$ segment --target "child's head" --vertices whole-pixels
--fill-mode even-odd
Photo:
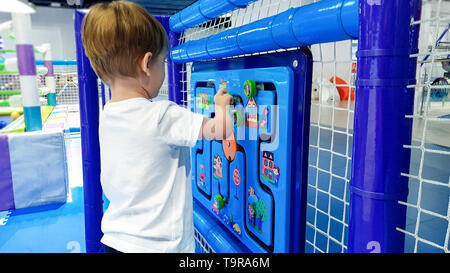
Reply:
[[[82,30],[82,39],[86,54],[94,70],[101,79],[109,85],[113,84],[115,79],[127,77],[136,79],[139,83],[151,97],[156,96],[165,76],[165,67],[164,63],[167,56],[168,40],[164,29],[160,23],[143,8],[131,2],[123,1],[116,1],[108,4],[102,3],[92,6],[84,20]]]

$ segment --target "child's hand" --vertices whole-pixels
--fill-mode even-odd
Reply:
[[[222,107],[226,107],[227,105],[231,105],[233,102],[233,97],[227,93],[226,89],[222,88],[223,89],[219,89],[219,90],[214,97],[214,102],[216,106]]]
[[[229,94],[227,92],[225,88],[221,88],[214,97],[215,109],[215,117],[211,119],[205,118],[203,122],[201,132],[200,130],[199,138],[203,139],[216,140],[223,140],[233,135],[233,125],[227,106],[233,104],[233,97]]]

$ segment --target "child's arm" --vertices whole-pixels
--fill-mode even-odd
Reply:
[[[215,117],[212,119],[204,118],[199,135],[199,139],[218,140],[222,140],[227,139],[232,136],[233,132],[233,124],[230,116],[228,107],[232,102],[232,96],[228,94],[225,89],[220,89],[214,97],[215,109]]]

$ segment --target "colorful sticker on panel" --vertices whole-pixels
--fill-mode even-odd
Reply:
[[[237,224],[239,223],[234,223],[233,226],[233,230],[239,235],[241,235],[241,230],[239,225]]]
[[[260,128],[265,129],[267,129],[269,127],[268,120],[269,110],[268,106],[266,106],[263,111],[263,114],[261,118],[260,125],[259,123]]]
[[[205,109],[209,109],[212,104],[212,98],[206,93],[199,93],[197,97],[198,105],[199,108]]]
[[[249,225],[253,227],[257,232],[262,233],[262,223],[267,220],[267,218],[268,214],[266,205],[264,200],[263,199],[259,199],[255,193],[254,189],[250,186],[248,193],[249,193],[247,205],[248,211],[248,221]]]
[[[234,222],[233,215],[231,211],[226,205],[228,201],[225,199],[220,195],[216,195],[214,198],[214,202],[212,206],[212,210],[216,213],[219,218],[224,224],[228,226],[235,232],[239,235],[241,235],[241,230],[239,224],[236,222]]]
[[[217,155],[217,156],[214,157],[214,165],[213,163],[214,173],[213,171],[214,178],[219,179],[223,178],[222,177],[222,165],[223,163],[221,157]]]
[[[219,215],[220,211],[224,206],[224,201],[222,196],[220,195],[216,195],[214,198],[214,202],[212,206],[212,209],[215,213]]]
[[[205,168],[203,164],[198,165],[200,166],[199,179],[197,183],[198,185],[203,187],[205,185],[206,181],[206,176],[205,172],[206,172]]]
[[[280,173],[279,167],[275,165],[274,156],[275,155],[271,152],[267,151],[262,151],[263,155],[262,162],[262,167],[261,174],[262,172],[262,177],[265,181],[273,183],[278,184]]]
[[[240,184],[241,180],[241,176],[239,171],[236,167],[233,172],[233,181],[236,187],[235,188],[235,193],[234,195],[235,199],[239,200],[238,195],[238,188]]]
[[[247,118],[246,126],[247,125],[248,127],[257,128],[258,128],[258,120],[257,105],[255,100],[252,96],[251,99],[250,97],[246,106]]]

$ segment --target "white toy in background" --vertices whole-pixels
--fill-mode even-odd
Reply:
[[[4,66],[6,71],[16,73],[20,70],[18,70],[17,58],[6,58],[4,62]],[[41,75],[43,76],[47,74],[48,72],[48,68],[44,66],[36,66],[36,71],[37,75]]]
[[[23,100],[22,95],[11,95],[8,100],[11,107],[16,107],[18,108],[23,107]]]
[[[318,82],[314,81],[312,84],[312,94],[311,99],[314,100],[319,100],[320,96],[320,84]]]
[[[23,99],[22,95],[13,95],[8,98],[9,105],[12,107],[20,108],[23,107]],[[50,88],[43,86],[45,87],[40,87],[39,90],[41,96],[45,96],[51,92]],[[42,97],[39,98],[40,104],[41,105],[46,105],[47,103],[47,99]]]
[[[323,102],[339,102],[340,100],[340,96],[337,90],[334,85],[330,82],[324,79],[323,79],[321,83],[316,79],[315,79],[312,84],[312,99],[318,100],[319,99]]]

